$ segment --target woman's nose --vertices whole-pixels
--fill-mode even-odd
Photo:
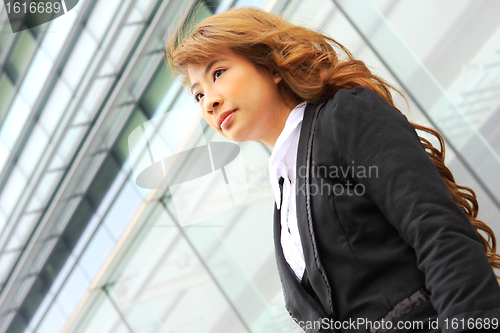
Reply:
[[[218,94],[210,94],[209,96],[205,95],[205,110],[208,112],[213,112],[222,105],[223,101],[222,97]]]

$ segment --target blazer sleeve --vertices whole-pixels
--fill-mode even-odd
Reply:
[[[370,89],[361,87],[350,90],[342,89],[326,104],[327,112],[331,112],[331,126],[336,147],[340,153],[342,164],[369,167],[379,172],[371,173],[371,177],[358,177],[353,180],[362,184],[367,194],[379,208],[405,241],[415,250],[419,269],[424,272],[426,287],[431,293],[431,300],[438,313],[440,321],[447,319],[492,318],[500,318],[500,288],[485,254],[478,235],[465,214],[460,209],[453,200],[437,169],[425,151],[413,127],[404,116]]]

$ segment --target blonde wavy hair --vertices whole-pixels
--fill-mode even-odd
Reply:
[[[181,30],[166,44],[166,59],[169,67],[188,84],[187,67],[194,64],[202,64],[220,54],[220,50],[225,48],[245,57],[255,65],[269,69],[283,78],[278,85],[284,100],[292,102],[293,107],[298,102],[316,103],[333,97],[338,90],[344,88],[366,87],[374,91],[400,112],[395,105],[391,93],[392,89],[406,100],[402,93],[382,78],[372,74],[363,61],[355,59],[345,47],[331,38],[316,31],[289,23],[279,16],[254,8],[236,8],[207,18],[197,25],[193,33],[185,39]],[[434,129],[411,123],[416,130],[422,131],[436,138],[439,143],[438,149],[426,138],[418,136],[426,152],[438,170],[456,204],[466,215],[480,237],[484,250],[492,268],[500,269],[500,257],[496,252],[496,238],[491,228],[483,222],[477,219],[478,211],[478,203],[475,193],[472,189],[457,184],[451,171],[445,164],[445,144],[442,136]],[[340,59],[337,52],[342,51],[344,57]]]

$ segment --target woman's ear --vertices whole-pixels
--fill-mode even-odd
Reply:
[[[278,84],[282,79],[282,78],[277,71],[273,70],[272,69],[272,73],[273,81],[276,83],[274,84]]]

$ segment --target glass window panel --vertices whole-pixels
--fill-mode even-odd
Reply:
[[[47,251],[52,248],[57,241],[57,240],[58,239],[53,237],[44,241],[40,241],[41,245],[37,243],[37,254],[35,260],[34,260],[30,271],[29,274],[33,274],[39,272],[41,263],[42,261],[46,256],[48,252]]]
[[[14,317],[10,323],[8,329],[9,332],[16,333],[24,332],[25,328],[27,327],[27,323],[24,318],[19,314],[21,313],[16,313],[14,316]]]
[[[136,24],[144,20],[143,15],[143,13],[136,7],[134,7],[132,11],[132,12],[127,19],[126,25],[127,24]]]
[[[136,103],[136,97],[132,95],[128,89],[124,89],[120,91],[119,90],[118,96],[115,101],[115,105],[119,105]]]
[[[153,266],[151,263],[160,262],[165,256],[165,251],[179,238],[180,234],[178,229],[170,216],[167,212],[161,205],[154,203],[156,206],[152,215],[148,220],[145,226],[139,234],[128,255],[123,261],[124,265],[120,270],[114,273],[119,277],[112,280],[119,280],[122,285],[120,288],[124,288],[129,291],[135,283],[134,281],[146,281]],[[148,257],[148,262],[143,261]]]
[[[139,195],[144,199],[146,199],[152,190],[150,189],[143,188],[136,185],[135,176],[133,172],[132,171],[129,175],[128,181],[132,184]],[[129,160],[127,160],[124,166],[128,166],[129,162]]]
[[[134,322],[133,327],[139,331],[150,331],[144,326],[158,324],[157,331],[162,333],[161,324],[157,321],[161,314],[151,308],[152,304],[156,300],[145,297],[149,288],[153,288],[153,284],[151,278],[155,276],[160,266],[167,264],[168,257],[171,251],[168,251],[179,242],[179,233],[164,210],[159,206],[156,211],[154,221],[160,220],[161,222],[170,221],[170,226],[158,227],[153,226],[154,222],[148,222],[148,226],[142,230],[136,244],[134,244],[134,251],[130,253],[131,257],[126,259],[126,265],[118,277],[112,280],[118,281],[116,285],[110,288],[110,296],[114,299],[117,304],[122,303],[119,307],[121,312],[125,314],[128,321]],[[162,296],[158,295],[162,300],[162,304],[157,303],[153,305],[158,307],[157,311],[163,308],[168,309],[172,307],[175,297],[175,288],[170,296],[168,292],[162,292]],[[175,276],[180,277],[175,265],[168,265],[171,279],[175,281]],[[168,285],[155,284],[158,288],[157,291],[160,292]],[[151,311],[149,315],[144,315],[147,310]],[[142,313],[143,317],[141,321],[139,317]]]
[[[108,212],[104,220],[104,222],[115,239],[118,240],[123,232],[130,222],[140,206],[142,202],[142,199],[135,190],[134,186],[127,182],[126,182],[117,198]]]
[[[104,162],[101,167],[99,171],[93,180],[91,185],[88,191],[87,197],[94,207],[98,207],[106,193],[119,172],[120,167],[114,158],[108,157]]]
[[[48,195],[52,193],[52,190],[55,183],[59,178],[63,171],[54,171],[46,173],[45,174],[41,182],[38,186],[37,190],[36,191],[36,195],[41,202],[44,202],[47,198]]]
[[[134,258],[127,262],[127,267],[111,290],[111,294],[131,325],[137,330],[153,330],[160,331],[164,328],[190,329],[202,331],[225,331],[214,329],[219,327],[221,318],[227,314],[210,313],[210,318],[216,318],[213,322],[205,317],[192,314],[208,313],[203,304],[205,297],[222,301],[216,307],[226,310],[227,300],[220,298],[220,291],[203,281],[203,272],[196,271],[196,279],[192,280],[188,271],[196,267],[197,257],[189,249],[177,244],[183,243],[176,229],[158,225],[169,219],[166,213],[152,221],[148,221],[149,233],[146,240],[139,236],[141,246],[134,251]],[[274,267],[274,259],[271,239],[264,247],[259,243],[258,255],[253,258],[252,251],[242,250],[243,240],[260,238],[268,232],[272,233],[268,218],[261,218],[272,214],[265,213],[269,202],[262,199],[262,192],[254,193],[251,202],[258,201],[251,214],[245,214],[245,224],[238,223],[227,236],[227,229],[211,228],[185,228],[185,233],[191,240],[190,244],[196,246],[196,252],[202,255],[208,268],[243,316],[248,319],[247,324],[256,332],[265,332],[265,324],[276,320],[276,316],[284,312],[270,311],[263,299],[272,299],[282,291]],[[264,183],[260,169],[265,168],[269,153],[257,144],[246,147],[246,153],[252,161],[257,158],[259,165],[246,166],[259,169],[258,186]],[[210,221],[214,224],[234,223],[241,220],[241,213],[246,211],[244,206],[239,209],[233,210]],[[230,327],[236,331],[245,331],[238,317],[229,315]],[[196,322],[190,323],[184,320],[187,313],[197,318]],[[242,267],[233,264],[243,258],[250,263]],[[259,278],[264,271],[266,275],[266,287]],[[274,274],[274,285],[269,287],[269,275]],[[266,199],[272,201],[272,195],[270,191]],[[256,226],[254,221],[262,221],[261,226]],[[258,245],[249,243],[248,248]],[[169,317],[162,317],[168,311]],[[119,295],[114,295],[114,287]],[[167,318],[162,322],[157,318]],[[248,297],[249,293],[255,296]],[[195,298],[197,303],[193,305]],[[280,308],[284,305],[279,303]],[[212,296],[211,291],[216,295]]]
[[[18,288],[20,292],[24,292],[23,287],[26,288],[29,286],[28,283],[31,284],[30,288],[19,312],[23,314],[26,318],[31,318],[45,298],[48,292],[49,288],[45,280],[39,277],[32,276],[25,279],[22,287]],[[21,296],[20,293],[17,295]]]
[[[55,61],[61,49],[65,42],[68,35],[71,30],[77,16],[70,12],[65,14],[50,22],[50,25],[45,35],[41,44],[42,49],[44,49],[48,56],[52,61]]]
[[[128,56],[131,46],[138,36],[137,37],[138,32],[142,29],[143,25],[132,25],[130,26],[125,26],[120,28],[120,33],[118,37],[115,41],[112,49],[108,56],[108,58],[112,64],[114,64],[115,68],[121,64],[121,60]]]
[[[64,14],[62,7],[56,12],[53,5],[49,10],[47,4],[44,10],[39,9],[35,10],[34,8],[24,18],[26,25],[30,27],[30,31],[37,37],[43,32],[41,31],[47,31],[50,25],[52,19],[56,19]],[[55,1],[42,0],[36,2],[44,2],[42,3],[50,2],[54,3]],[[56,0],[57,2],[61,2],[60,0]]]
[[[127,178],[127,173],[120,169],[117,175],[114,179],[112,184],[106,192],[105,196],[100,203],[98,208],[95,214],[101,217],[106,213],[110,206],[112,204]]]
[[[155,117],[147,123],[144,124],[144,132],[149,141],[151,147],[152,153],[156,160],[170,156],[168,152],[172,151],[183,150],[205,145],[206,141],[201,126],[201,114],[198,106],[194,101],[189,94],[184,91],[178,97],[170,111]],[[178,126],[178,124],[183,124],[183,126]]]
[[[89,241],[92,237],[94,232],[97,228],[100,223],[101,219],[101,217],[94,214],[93,216],[87,224],[84,230],[73,249],[72,254],[72,256],[79,256],[83,251],[89,242]]]
[[[99,105],[96,104],[99,102],[104,94],[108,92],[109,86],[115,79],[114,77],[107,77],[105,78],[95,79],[89,91],[82,104],[82,106],[90,115],[94,114]]]
[[[84,108],[80,108],[77,112],[72,121],[72,126],[79,126],[88,122],[89,121],[89,117],[88,113]]]
[[[5,146],[1,140],[0,141],[0,170],[2,170],[4,165],[8,158],[10,153],[10,150],[5,147]]]
[[[126,161],[121,164],[121,168],[123,172],[124,172],[129,176],[130,176],[131,166],[130,160],[128,158]],[[130,177],[129,180],[130,182]]]
[[[140,88],[146,83],[145,80],[149,78],[147,77],[156,69],[152,67],[158,64],[159,52],[152,54],[146,54],[138,59],[134,65],[132,77],[136,78],[135,80],[131,80],[127,88],[128,93],[133,96],[137,94]]]
[[[449,46],[442,41],[451,38],[450,31],[457,29],[457,19],[464,25],[464,10],[469,11],[477,10],[477,7],[472,10],[470,1],[442,1],[438,2],[426,0],[415,3],[411,2],[389,4],[379,0],[371,0],[372,5],[385,14],[386,18],[392,27],[415,53],[418,58],[425,60],[432,53],[436,53],[439,49]],[[470,45],[468,38],[474,39],[477,38],[475,33],[469,33],[477,27],[481,27],[482,24],[472,24],[468,28],[467,34],[460,34],[460,40],[466,45]],[[483,7],[486,11],[492,9],[485,2]],[[460,57],[456,53],[453,57]]]
[[[103,151],[99,151],[92,155],[88,154],[84,156],[81,163],[87,166],[85,172],[79,175],[75,192],[76,193],[80,194],[87,190],[90,184],[89,176],[94,173],[94,169],[99,165],[100,165],[105,158],[107,154]]]
[[[0,137],[8,149],[12,149],[30,113],[30,109],[21,96],[18,94],[10,110],[1,129]]]
[[[53,65],[53,61],[49,59],[44,50],[40,49],[37,53],[33,60],[21,87],[20,92],[24,97],[28,104],[28,105],[32,106],[35,102],[51,70]]]
[[[97,291],[98,295],[91,312],[83,323],[77,327],[74,327],[75,333],[130,333],[130,331],[124,326],[116,309],[107,296],[103,291]]]
[[[6,252],[15,250],[20,249],[23,244],[21,239],[20,239],[14,234],[15,235],[11,235],[7,240],[7,244],[4,250]]]
[[[109,0],[105,1],[98,1],[87,23],[87,27],[96,39],[100,41],[108,30],[111,20],[115,17],[117,13],[118,7],[122,1],[120,0]]]
[[[46,315],[46,311],[51,304],[53,300],[53,291],[49,290],[43,300],[37,308],[34,314],[29,323],[28,329],[32,332],[33,332],[40,322],[45,316]]]
[[[12,264],[19,254],[19,251],[12,251],[14,252],[3,253],[0,257],[0,281],[4,281],[4,280],[6,276],[10,271]]]
[[[0,197],[0,205],[7,216],[9,216],[16,204],[20,196],[24,189],[27,182],[26,176],[23,174],[17,165],[13,170],[8,181],[5,186]]]
[[[23,295],[28,289],[33,282],[34,282],[35,278],[34,276],[25,277],[27,276],[17,279],[14,284],[14,288],[12,289],[16,290],[16,293],[12,300],[13,305],[14,304],[18,303]]]
[[[118,278],[115,284],[109,287],[109,294],[134,331],[143,332],[168,332],[168,330],[202,332],[219,331],[214,328],[222,317],[232,323],[231,332],[245,332],[241,323],[232,310],[228,301],[224,297],[194,253],[192,249],[184,239],[178,237],[178,230],[166,227],[160,228],[145,228],[146,238],[141,238],[140,247],[134,254],[133,262],[138,265],[134,267],[134,276],[126,279]],[[127,272],[132,272],[132,267],[127,267]],[[231,273],[226,270],[226,275]]]
[[[498,126],[497,126],[500,113],[500,73],[499,41],[500,40],[500,25],[494,34],[492,31],[489,38],[474,55],[471,59],[463,63],[461,71],[457,73],[450,73],[454,71],[447,71],[448,73],[441,73],[446,76],[451,75],[456,76],[453,83],[447,87],[447,92],[461,111],[489,143],[496,152],[500,154],[500,144]],[[478,162],[483,168],[485,164],[482,159],[482,155],[486,153],[482,150],[477,150],[473,142],[469,142],[466,146],[467,150],[473,147],[474,153],[470,156],[470,160]],[[465,134],[463,129],[455,128],[457,132]],[[476,169],[477,172],[483,174],[482,170]],[[463,155],[469,155],[467,151]],[[485,176],[485,179],[492,176]]]
[[[64,232],[62,236],[67,244],[73,249],[75,245],[78,241],[83,233],[92,217],[94,208],[84,196],[79,202],[74,203],[68,202],[67,208],[61,216],[61,218],[58,222],[58,225],[61,225],[64,220],[69,214],[71,210],[71,205],[76,204],[78,205],[76,209],[72,214],[71,219],[65,228]]]
[[[170,88],[168,91],[163,97],[153,116],[156,116],[164,113],[170,110],[174,102],[178,98],[180,94],[184,93],[185,88],[179,80],[175,80],[170,84]],[[187,97],[193,97],[189,93],[185,93]],[[198,108],[197,110],[199,110],[199,106]],[[208,123],[207,126],[208,128]]]
[[[271,239],[263,245],[254,243],[248,240],[265,238],[272,233],[272,224],[268,221],[273,212],[269,210],[268,202],[272,200],[272,191],[266,191],[268,181],[266,172],[269,153],[258,143],[244,143],[242,147],[242,152],[245,156],[245,160],[253,163],[246,165],[248,176],[252,190],[244,203],[229,211],[213,218],[184,229],[185,234],[205,262],[207,266],[222,287],[225,293],[239,310],[243,317],[248,318],[248,323],[256,333],[268,331],[263,327],[268,323],[277,321],[275,312],[270,310],[263,299],[271,299],[281,291],[273,259],[273,248]],[[210,225],[217,226],[231,226],[231,232],[226,228],[207,227]],[[245,266],[232,265],[236,262],[245,262]],[[254,314],[260,319],[251,319]],[[155,276],[160,277],[164,275],[159,273]],[[229,265],[220,265],[223,261]],[[170,267],[161,266],[170,271]],[[266,283],[262,283],[264,274]],[[249,204],[253,204],[251,208],[247,208]],[[256,313],[253,309],[261,309]],[[227,269],[232,273],[227,275]],[[152,284],[158,284],[154,280]],[[280,309],[283,304],[279,303]]]
[[[236,7],[249,6],[256,7],[264,9],[268,3],[270,1],[268,0],[237,0],[237,1],[234,6],[236,9]]]
[[[93,37],[84,29],[65,67],[63,72],[62,77],[64,77],[71,89],[75,90],[88,68],[90,62],[97,48],[97,44]]]
[[[41,273],[47,283],[49,288],[56,279],[61,269],[70,255],[70,249],[64,239],[59,239],[56,244],[49,256],[48,260],[45,263]]]
[[[409,41],[415,49],[420,41],[416,40],[411,41],[412,29],[407,24],[403,27],[409,31],[400,31],[403,25],[401,21],[397,32],[386,18],[379,16],[380,12],[370,6],[352,7],[350,2],[343,1],[339,3],[357,26],[360,32],[369,38],[373,46],[395,74],[405,85],[409,92],[419,103],[440,132],[459,152],[471,167],[475,169],[478,180],[483,182],[494,196],[500,197],[499,178],[494,176],[491,170],[498,169],[500,164],[500,157],[497,151],[480,131],[477,126],[449,96],[444,89],[460,76],[460,70],[474,57],[474,53],[482,49],[482,45],[498,27],[498,20],[492,13],[491,8],[470,5],[461,15],[461,21],[481,18],[481,24],[472,25],[465,37],[456,30],[454,35],[448,36],[449,43],[438,43],[428,59],[422,59],[430,50],[423,51],[426,53],[415,52],[407,46]],[[468,73],[460,78],[468,85],[487,80],[488,71],[483,71],[477,78]],[[476,110],[474,115],[480,122],[498,123],[487,115],[481,113],[485,110]],[[373,24],[380,25],[375,33],[372,28]],[[420,22],[413,22],[416,27]],[[444,6],[440,12],[445,13]],[[409,6],[404,10],[411,11]],[[484,95],[480,101],[486,100]],[[432,29],[425,32],[432,33]],[[427,42],[425,36],[422,41]],[[435,24],[440,24],[438,19]],[[443,33],[441,29],[438,35]],[[365,20],[368,16],[370,21]]]
[[[1,234],[6,224],[7,220],[7,218],[4,213],[0,210],[0,234]]]
[[[107,128],[105,137],[103,134],[99,150],[106,150],[110,149],[123,126],[123,121],[126,116],[127,118],[132,111],[135,105],[127,104],[122,106],[118,106],[109,111],[107,120],[106,125]]]
[[[56,300],[64,314],[69,317],[71,315],[90,285],[90,280],[81,269],[77,264],[74,268],[65,282],[63,286],[60,290]]]
[[[49,164],[48,172],[51,172],[56,169],[63,168],[65,165],[64,161],[59,155],[55,154],[54,156],[53,154],[53,158],[50,165]]]
[[[114,75],[115,73],[115,69],[113,65],[106,59],[99,72],[98,77],[110,75]]]
[[[115,245],[115,241],[108,231],[107,228],[101,225],[96,232],[87,246],[79,261],[79,264],[88,277],[92,279],[96,276],[102,265],[107,259],[109,254]]]
[[[235,1],[233,0],[220,0],[217,8],[216,13],[220,13],[225,11],[229,9],[233,3]]]
[[[52,92],[48,101],[40,117],[39,122],[42,124],[46,131],[51,137],[63,114],[67,107],[73,92],[67,85],[64,80],[58,80],[57,84]]]
[[[25,71],[29,64],[32,56],[35,51],[36,47],[36,41],[35,39],[29,30],[24,30],[17,33],[18,36],[15,42],[11,54],[6,62],[7,66],[6,69],[10,72],[11,76],[16,83],[20,75]]]
[[[39,219],[40,214],[24,214],[18,222],[17,225],[14,235],[14,237],[19,239],[22,243],[24,243],[33,230],[34,225],[37,221],[38,217]]]
[[[165,31],[174,24],[178,21],[178,17],[189,9],[188,6],[193,6],[189,2],[177,1],[172,1],[168,4],[170,9],[163,20],[166,24],[164,30],[160,29],[158,31],[153,37],[150,44],[146,46],[146,53],[159,51],[164,52],[165,48]],[[198,7],[204,14],[202,15],[207,15],[205,9],[206,5],[204,4]],[[140,0],[135,4],[141,8],[147,8],[142,5]],[[155,7],[153,6],[147,10],[151,10]],[[215,3],[215,1],[211,0],[210,3]],[[151,0],[144,0],[144,2],[148,2]],[[228,1],[232,2],[235,0],[230,0]]]
[[[35,195],[31,197],[28,207],[25,211],[27,213],[36,211],[42,208],[43,204],[43,202]]]
[[[76,16],[76,14],[78,14],[81,9],[82,6],[86,0],[79,0],[77,4],[72,8],[74,9],[71,9],[70,13],[74,11]],[[76,0],[72,0],[74,4],[74,2]]]
[[[53,303],[46,315],[44,317],[40,325],[35,332],[38,333],[48,333],[61,332],[68,319],[67,317],[57,303]]]
[[[155,112],[164,98],[168,91],[170,87],[173,80],[170,74],[167,70],[165,65],[162,61],[159,67],[151,82],[143,99],[140,104],[144,107],[145,112],[151,117]]]
[[[153,0],[138,0],[136,4],[136,8],[138,8],[142,13],[147,14],[149,11],[152,1]]]
[[[4,47],[7,42],[8,38],[12,35],[12,30],[10,26],[10,24],[8,20],[5,21],[1,23],[1,27],[2,26],[0,30],[0,53],[1,53]],[[4,6],[0,6],[0,10],[2,7]]]
[[[56,295],[66,282],[66,279],[69,277],[75,266],[77,259],[73,254],[73,252],[71,252],[68,258],[61,269],[53,283],[50,288],[50,293]]]
[[[123,131],[119,139],[117,144],[115,146],[114,151],[118,159],[121,165],[125,160],[129,158],[129,149],[128,138],[131,132],[136,128],[141,125],[148,120],[147,118],[141,110],[136,108],[134,111],[134,114],[129,122]]]
[[[38,164],[40,158],[45,149],[49,139],[47,135],[37,123],[34,128],[26,145],[21,154],[19,161],[19,165],[26,175],[31,175],[34,169]]]
[[[7,74],[4,73],[0,75],[0,122],[2,118],[3,120],[4,115],[7,110],[7,108],[15,94],[14,85]]]
[[[64,160],[66,160],[71,157],[71,154],[75,145],[79,142],[78,140],[83,132],[89,126],[79,126],[77,127],[71,127],[67,132],[59,147],[58,151],[58,155]]]
[[[118,308],[135,331],[146,332],[191,331],[196,332],[227,331],[230,326],[232,332],[247,332],[243,325],[206,272],[197,260],[187,243],[180,238],[178,229],[174,226],[167,212],[159,205],[153,216],[138,236],[137,243],[129,247],[131,257],[125,260],[123,269],[116,273],[119,277],[111,279],[117,282],[108,289],[111,297]],[[222,320],[227,325],[225,329],[216,329]]]

